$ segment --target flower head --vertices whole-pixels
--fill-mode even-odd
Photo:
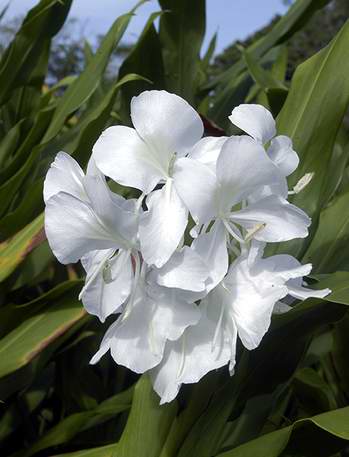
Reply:
[[[88,312],[96,316],[103,322],[108,318],[112,321],[91,363],[97,363],[109,350],[114,361],[138,373],[150,372],[154,386],[163,403],[174,399],[182,384],[197,382],[208,372],[228,364],[232,375],[236,361],[236,345],[238,338],[247,350],[255,350],[270,327],[272,314],[290,309],[285,301],[327,296],[330,290],[315,291],[306,287],[303,277],[311,272],[311,264],[302,265],[293,257],[286,254],[263,258],[265,243],[285,241],[307,236],[310,219],[302,210],[286,201],[289,193],[286,178],[297,166],[299,161],[289,138],[276,135],[276,126],[271,114],[260,105],[241,105],[234,109],[229,119],[248,135],[216,138],[202,138],[203,128],[200,117],[189,104],[176,95],[161,91],[147,91],[132,99],[131,116],[134,128],[119,126],[109,127],[97,140],[85,174],[73,158],[62,152],[58,153],[46,176],[44,188],[46,234],[52,250],[59,261],[65,264],[81,261],[86,273],[85,284],[79,296]],[[107,179],[141,190],[139,199],[126,199],[112,192]],[[189,212],[196,225],[189,224]]]

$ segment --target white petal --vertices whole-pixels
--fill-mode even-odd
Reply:
[[[292,141],[289,137],[281,135],[276,137],[272,140],[267,152],[272,161],[276,164],[284,176],[288,176],[295,171],[298,166],[299,162],[299,158],[296,152],[293,150]]]
[[[221,153],[217,161],[217,177],[221,187],[220,197],[223,211],[229,211],[231,207],[257,190],[264,185],[277,185],[284,189],[287,194],[287,183],[285,178],[280,172],[275,164],[268,157],[263,147],[248,136],[233,136],[224,143]]]
[[[70,156],[64,152],[59,152],[56,156],[55,160],[52,163],[47,173],[44,183],[44,201],[46,202],[52,196],[63,191],[81,199],[86,199],[83,183],[84,174],[78,163]]]
[[[141,190],[146,193],[149,193],[163,177],[167,176],[168,170],[164,168],[147,144],[142,140],[134,129],[122,126],[114,126],[105,130],[98,139],[93,148],[93,156],[97,166],[104,174],[120,184],[136,188]]]
[[[188,156],[190,158],[198,161],[209,167],[215,174],[216,170],[216,163],[222,147],[228,137],[223,136],[221,137],[207,137],[203,138],[193,147]]]
[[[234,108],[229,118],[232,123],[256,140],[263,144],[264,144],[271,140],[276,134],[276,128],[274,119],[269,111],[261,105],[249,104],[242,104]]]
[[[151,298],[155,307],[152,324],[152,329],[153,335],[158,343],[158,351],[163,352],[166,339],[174,341],[181,337],[187,327],[197,324],[200,318],[201,313],[197,305],[193,303],[186,303],[176,289],[169,289],[155,285],[148,287],[148,294]]]
[[[200,316],[200,312],[196,305],[178,301],[175,291],[156,286],[148,288],[143,282],[137,289],[135,300],[126,306],[125,310],[116,323],[112,325],[112,329],[102,342],[100,351],[96,355],[93,362],[97,360],[110,349],[112,356],[116,363],[125,366],[138,373],[142,373],[156,366],[161,360],[163,356],[166,340],[176,340],[181,336],[187,327],[198,322]]]
[[[249,230],[253,230],[259,224],[265,224],[265,227],[262,227],[253,235],[256,240],[268,242],[278,242],[291,240],[295,238],[304,238],[309,234],[307,229],[311,222],[310,218],[300,209],[280,197],[274,196],[270,196],[250,205],[246,208],[232,213],[231,219]]]
[[[190,212],[195,222],[206,223],[216,216],[218,210],[217,199],[217,183],[216,176],[210,168],[195,160],[188,158],[181,158],[175,161],[174,168],[173,177],[176,190]]]
[[[205,282],[209,275],[208,267],[203,259],[193,250],[186,246],[184,246],[181,250],[174,253],[166,264],[161,269],[156,272],[156,282],[160,285],[170,288],[178,288],[198,292],[205,290]]]
[[[86,270],[87,274],[84,288],[82,290],[79,297],[82,301],[86,309],[90,314],[95,315],[103,322],[110,315],[116,312],[126,300],[130,294],[133,275],[131,257],[129,251],[120,250],[118,254],[112,258],[115,250],[108,250],[106,251],[93,251],[82,258],[82,262]]]
[[[232,347],[222,334],[220,339],[221,344],[213,348],[212,344],[217,325],[217,319],[211,319],[207,314],[205,307],[202,307],[202,316],[197,325],[188,328],[183,335],[181,339],[173,343],[168,342],[166,346],[163,360],[156,368],[151,371],[151,375],[154,389],[161,398],[161,404],[172,401],[176,396],[182,383],[196,383],[209,372],[219,368],[227,364],[232,357]]]
[[[167,262],[178,246],[184,233],[187,223],[187,210],[178,195],[171,179],[169,179],[161,190],[154,191],[147,199],[148,211],[142,214],[140,221],[139,231],[142,254],[146,262],[150,265],[154,265],[159,268]]]
[[[152,324],[154,313],[154,308],[152,304],[144,293],[138,292],[136,299],[130,310],[126,309],[118,319],[114,327],[112,335],[108,343],[113,358],[117,364],[122,365],[137,373],[142,373],[156,366],[162,360],[162,351],[158,349],[159,345],[153,334],[152,328]]]
[[[92,207],[98,217],[109,230],[116,236],[124,241],[124,247],[130,247],[134,244],[137,233],[138,223],[136,213],[125,209],[126,205],[125,200],[115,194],[112,193],[106,183],[104,176],[98,175],[93,176],[86,176],[84,179],[84,183],[85,189]]]
[[[118,324],[118,320],[116,320],[108,329],[101,342],[100,347],[96,354],[91,358],[90,363],[91,364],[93,365],[99,362],[102,357],[110,350],[110,345],[112,340],[114,336],[114,334]]]
[[[227,244],[226,231],[223,225],[220,221],[215,221],[209,232],[201,234],[193,241],[192,247],[201,257],[205,262],[210,272],[208,281],[206,281],[206,291],[208,292],[214,288],[223,278],[227,272],[228,266],[228,257]]]
[[[239,336],[244,346],[250,350],[254,349],[258,346],[269,327],[274,306],[276,302],[287,295],[287,288],[281,285],[272,287],[272,284],[265,284],[263,271],[260,278],[255,274],[252,275],[247,260],[242,258],[238,260],[232,265],[224,282],[227,296],[227,303],[230,299],[229,313],[237,327]]]
[[[331,293],[331,290],[327,288],[325,289],[317,290],[306,288],[302,286],[293,285],[291,280],[287,284],[288,290],[290,295],[295,298],[300,300],[304,300],[308,298],[324,298]]]
[[[85,253],[95,250],[106,249],[112,248],[116,249],[124,247],[124,240],[120,239],[117,235],[111,232],[97,217],[90,204],[86,203],[71,195],[62,192],[53,196],[47,201],[45,211],[45,230],[49,244],[54,254],[60,262],[65,264],[77,262]]]
[[[203,132],[203,125],[199,115],[185,100],[178,96],[164,91],[151,90],[142,92],[139,96],[133,98],[131,102],[131,116],[133,124],[138,133],[147,144],[151,145],[153,153],[164,167],[168,164],[173,154],[176,153],[182,154],[187,152],[202,136]]]
[[[303,280],[303,276],[309,275],[312,269],[312,265],[308,264],[302,265],[297,259],[290,255],[285,254],[282,254],[269,257],[260,262],[260,268],[271,273],[272,273],[283,281],[286,282],[292,279],[295,280],[297,285],[301,285]]]

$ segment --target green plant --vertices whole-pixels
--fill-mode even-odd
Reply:
[[[1,455],[21,457],[54,455],[99,457],[272,456],[332,456],[347,449],[349,437],[348,390],[349,386],[348,353],[349,256],[347,252],[349,229],[347,208],[349,202],[348,135],[341,125],[349,103],[349,26],[348,22],[325,48],[298,67],[290,85],[284,79],[287,62],[283,45],[325,1],[298,0],[268,34],[242,52],[239,60],[225,72],[212,79],[208,78],[208,65],[214,49],[214,40],[204,56],[200,56],[205,27],[205,0],[160,0],[159,12],[149,18],[142,33],[111,84],[105,85],[103,77],[110,56],[121,39],[134,12],[117,18],[95,54],[86,52],[86,66],[80,75],[65,78],[52,88],[44,87],[51,40],[63,25],[71,5],[69,0],[41,0],[29,14],[0,62],[0,237],[0,265],[1,295],[0,318],[0,437]],[[278,130],[291,137],[301,160],[300,167],[289,183],[291,188],[305,173],[314,172],[313,181],[292,200],[313,217],[312,235],[305,240],[277,245],[269,254],[285,252],[315,264],[314,287],[330,287],[333,292],[326,300],[312,299],[296,305],[292,311],[274,318],[271,329],[258,349],[250,352],[239,348],[236,374],[231,379],[225,371],[212,372],[199,383],[184,389],[176,401],[162,407],[146,376],[139,378],[105,357],[99,366],[91,367],[89,363],[105,330],[86,314],[77,298],[82,282],[82,271],[76,266],[65,267],[55,262],[44,235],[42,190],[44,175],[58,150],[69,152],[84,168],[87,163],[92,146],[103,129],[114,123],[129,124],[129,102],[132,97],[147,88],[164,88],[185,98],[197,108],[204,120],[207,134],[221,135],[228,130],[227,116],[234,107],[246,99],[264,104],[277,114]],[[135,194],[130,188],[117,189],[127,197]],[[153,23],[160,17],[159,32]]]

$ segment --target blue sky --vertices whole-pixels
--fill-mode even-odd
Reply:
[[[267,23],[277,12],[282,14],[288,9],[283,4],[282,0],[207,0],[207,13],[206,44],[214,33],[218,31],[217,51],[221,50],[235,40],[244,38]],[[93,36],[104,33],[118,15],[125,13],[135,4],[136,0],[74,0],[70,15],[79,18],[83,25],[84,35],[92,41]],[[135,41],[150,13],[159,9],[156,0],[151,0],[140,8],[133,19],[125,36],[125,41],[130,42]],[[7,16],[11,17],[21,14],[25,14],[32,6],[36,4],[38,0],[12,0]],[[9,0],[0,0],[0,5],[4,6]]]

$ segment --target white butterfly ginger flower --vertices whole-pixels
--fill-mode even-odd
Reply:
[[[103,173],[122,185],[136,188],[147,194],[153,191],[146,200],[148,209],[142,216],[140,220],[139,234],[142,254],[148,264],[160,267],[166,263],[179,244],[186,228],[188,214],[187,209],[177,191],[177,184],[183,179],[178,166],[185,160],[184,156],[203,135],[203,125],[199,115],[187,102],[178,96],[164,91],[153,90],[144,92],[131,100],[131,117],[134,127],[114,126],[104,131],[94,146],[93,151],[97,166]],[[165,183],[161,189],[152,191],[160,183]]]
[[[294,257],[287,255],[278,255],[262,259],[264,245],[254,241],[247,255],[240,256],[230,267],[225,279],[200,303],[201,318],[197,325],[187,329],[179,340],[167,343],[163,361],[151,372],[154,388],[161,398],[161,403],[169,402],[175,398],[182,384],[198,382],[208,372],[228,364],[230,372],[234,371],[236,352],[236,343],[238,336],[243,344],[249,351],[257,348],[269,327],[274,307],[281,299],[289,295],[301,300],[311,297],[323,298],[330,293],[330,289],[312,290],[302,286],[303,276],[311,272],[311,264],[301,265]]]
[[[109,314],[115,313],[130,294],[133,275],[131,254],[137,249],[137,234],[138,218],[135,201],[128,201],[110,191],[104,177],[96,168],[91,158],[86,176],[74,159],[64,152],[58,153],[47,174],[44,185],[45,213],[45,229],[49,244],[54,254],[62,264],[76,263],[80,258],[87,273],[86,283],[80,295],[88,312],[99,317],[102,323]]]

